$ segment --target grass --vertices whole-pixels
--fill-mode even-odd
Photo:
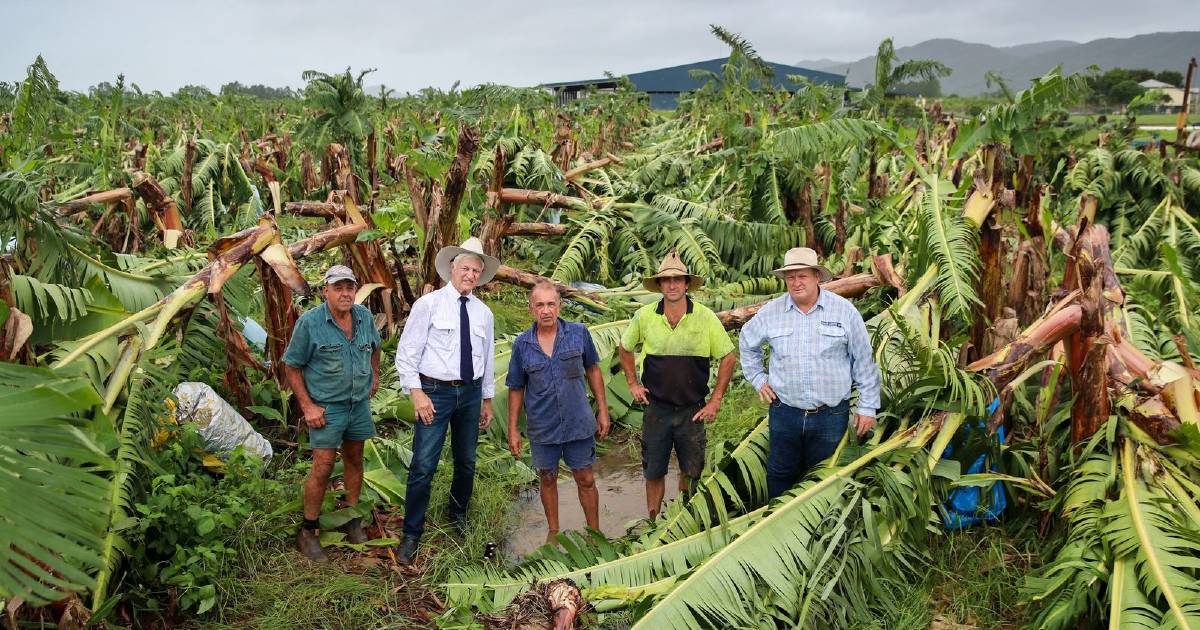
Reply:
[[[897,601],[896,609],[880,617],[878,628],[919,628],[1015,630],[1026,626],[1029,610],[1020,602],[1019,589],[1025,575],[1040,562],[1039,543],[1034,534],[1031,520],[1019,514],[1003,524],[978,526],[970,529],[932,535],[926,565],[917,567],[915,579],[897,584],[888,584]]]

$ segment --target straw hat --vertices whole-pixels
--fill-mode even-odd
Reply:
[[[481,239],[472,237],[464,241],[461,246],[450,245],[440,249],[435,258],[435,269],[444,282],[450,283],[451,277],[451,264],[454,258],[464,253],[476,255],[483,260],[483,268],[477,284],[483,285],[491,281],[495,275],[500,265],[499,259],[484,253]]]
[[[644,288],[652,292],[661,292],[658,283],[658,279],[672,277],[683,277],[689,279],[688,290],[696,290],[703,286],[704,278],[691,275],[677,253],[672,250],[661,262],[657,274],[644,278],[643,283]]]
[[[830,270],[820,264],[817,253],[813,249],[805,247],[797,247],[787,251],[784,258],[784,265],[773,272],[782,279],[787,271],[810,268],[818,270],[821,283],[828,282],[833,278]]]

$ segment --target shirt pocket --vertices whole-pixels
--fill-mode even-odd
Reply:
[[[581,378],[584,373],[582,357],[582,350],[565,350],[559,357],[559,367],[563,378],[568,379]]]
[[[330,376],[341,376],[344,372],[344,353],[345,343],[326,343],[317,345],[314,361],[322,374]]]
[[[457,325],[455,321],[449,318],[434,318],[431,322],[431,326],[428,337],[428,342],[429,346],[438,351],[445,352],[452,352],[456,350],[457,336]]]
[[[844,356],[846,353],[845,349],[847,344],[846,332],[842,327],[823,325],[818,326],[819,349],[821,354],[826,357],[833,356]]]
[[[356,375],[363,376],[370,374],[371,370],[371,358],[373,354],[373,343],[368,340],[360,342],[354,344],[355,355],[353,361]]]
[[[552,370],[547,369],[549,365],[548,361],[544,360],[527,364],[524,368],[526,373],[527,385],[527,391],[542,393],[548,389],[553,378]]]
[[[779,357],[783,357],[790,356],[795,354],[795,349],[791,347],[793,342],[793,329],[782,329],[769,332],[768,335],[769,345],[772,356]]]

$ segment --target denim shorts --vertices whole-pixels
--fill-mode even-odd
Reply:
[[[353,402],[347,401],[331,403],[315,403],[325,409],[325,425],[318,429],[308,428],[310,448],[339,448],[344,441],[361,441],[376,436],[374,423],[372,419],[369,399]]]
[[[691,419],[703,406],[704,402],[681,407],[660,402],[652,399],[644,412],[641,442],[644,479],[655,480],[663,478],[667,472],[672,449],[674,449],[678,460],[681,474],[687,478],[698,479],[704,468],[706,444],[706,428],[704,422],[695,422]]]
[[[560,459],[573,471],[581,470],[591,467],[595,460],[595,438],[591,436],[586,438],[558,444],[548,444],[530,443],[533,468],[540,471],[545,470],[557,470]]]

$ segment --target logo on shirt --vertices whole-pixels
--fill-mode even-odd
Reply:
[[[841,322],[833,321],[821,321],[820,324],[827,326],[834,326],[838,328],[842,328],[843,327]]]

